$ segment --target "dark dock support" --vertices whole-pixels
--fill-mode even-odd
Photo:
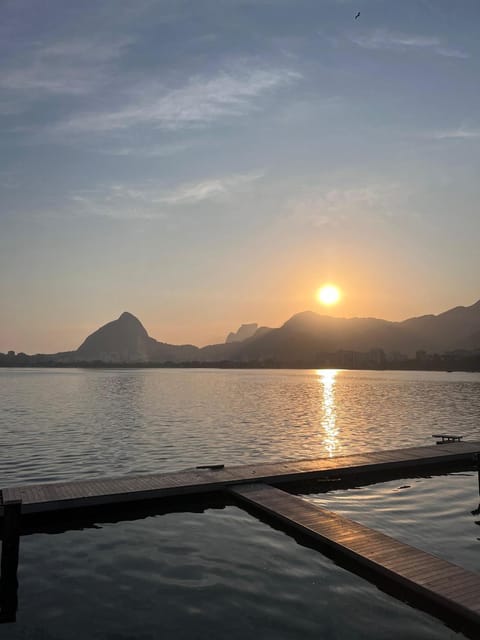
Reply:
[[[16,620],[18,583],[17,574],[19,555],[19,545],[20,535],[21,513],[22,504],[21,501],[17,501],[7,503],[3,505],[4,512],[2,538],[1,566],[0,589],[0,623],[13,622]]]

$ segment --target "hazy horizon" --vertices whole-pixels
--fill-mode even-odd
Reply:
[[[88,334],[128,310],[140,319],[152,337],[170,343],[203,345],[221,342],[244,322],[275,327],[305,309],[342,317],[374,317],[397,321],[472,304],[480,298],[478,275],[480,122],[478,76],[480,46],[477,35],[480,5],[472,0],[438,1],[325,0],[316,4],[305,0],[158,0],[83,2],[52,0],[46,7],[29,0],[4,1],[0,29],[0,136],[3,152],[0,161],[0,350],[50,353],[77,348]],[[343,297],[335,307],[323,308],[314,301],[317,288],[328,281],[340,287]]]
[[[39,353],[58,353],[64,351],[72,351],[77,349],[88,336],[100,328],[113,321],[117,321],[123,313],[127,313],[133,316],[139,320],[146,330],[149,336],[160,342],[179,345],[188,344],[200,347],[216,344],[220,344],[225,342],[227,337],[230,332],[235,332],[244,324],[249,324],[249,322],[240,322],[235,326],[226,329],[223,335],[213,342],[196,343],[188,338],[180,342],[175,343],[166,339],[161,335],[157,335],[151,331],[142,318],[130,310],[125,309],[113,317],[93,325],[89,328],[85,329],[86,333],[80,337],[75,345],[66,346],[49,352],[45,351],[35,350],[31,352],[26,352],[26,350],[19,348],[13,350],[17,352],[25,352],[31,355]],[[270,325],[253,321],[260,327],[267,327],[271,329],[277,328],[281,326],[295,315],[312,312],[326,316],[343,319],[368,318],[374,318],[371,316],[342,316],[335,313],[335,309],[326,309],[322,310],[308,309],[296,312],[276,325]],[[408,318],[392,319],[389,321],[398,322],[420,316],[409,316]],[[467,305],[457,305],[461,307],[468,307],[480,301],[479,300]],[[451,309],[444,309],[437,313],[426,315],[437,315]],[[0,348],[0,353],[7,352],[7,349]],[[382,320],[390,320],[385,318],[376,318]]]

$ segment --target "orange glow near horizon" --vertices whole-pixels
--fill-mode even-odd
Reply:
[[[331,284],[327,284],[320,287],[317,291],[317,299],[320,303],[328,306],[336,304],[340,300],[341,294],[340,289],[336,286]]]

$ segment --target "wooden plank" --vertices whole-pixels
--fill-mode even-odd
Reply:
[[[480,629],[480,575],[394,539],[384,534],[341,516],[274,487],[257,483],[230,487],[229,491],[242,502],[249,504],[315,540],[329,546],[392,582],[405,588],[414,596],[420,596],[435,605],[440,605],[452,614],[467,620]],[[316,521],[312,524],[312,505],[318,513]],[[347,540],[343,535],[342,531],[351,531]]]
[[[2,493],[2,505],[7,505],[11,503],[16,504],[21,500],[20,491],[16,488],[8,488],[2,490],[1,495]]]

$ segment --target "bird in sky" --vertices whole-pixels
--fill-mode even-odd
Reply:
[[[357,20],[360,16],[360,12],[358,12],[355,16],[355,20]]]

